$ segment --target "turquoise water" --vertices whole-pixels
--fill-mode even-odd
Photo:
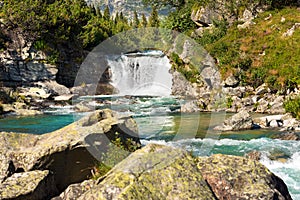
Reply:
[[[13,132],[25,133],[40,134],[48,133],[61,128],[73,122],[74,122],[73,116],[67,115],[39,115],[41,116],[27,117],[17,117],[13,116],[2,119],[0,119],[0,131]]]
[[[275,130],[255,130],[235,132],[229,132],[225,134],[220,134],[211,129],[218,124],[231,114],[223,113],[180,114],[178,110],[183,101],[168,97],[163,98],[157,97],[130,97],[124,98],[107,96],[105,97],[88,97],[81,99],[98,109],[105,108],[110,108],[122,113],[133,115],[139,128],[139,132],[143,146],[149,143],[157,143],[184,148],[199,156],[203,156],[220,153],[225,154],[242,156],[249,152],[256,150],[262,152],[263,156],[260,162],[265,165],[274,173],[283,179],[288,186],[290,192],[295,200],[300,199],[300,142],[294,141],[285,141],[269,139],[274,134],[279,132]],[[46,111],[47,115],[32,117],[9,117],[4,119],[0,119],[0,131],[9,131],[26,133],[41,134],[53,131],[73,122],[87,113],[77,114],[71,111],[70,107],[51,108]],[[284,155],[289,160],[285,163],[269,160],[268,155],[279,153]]]

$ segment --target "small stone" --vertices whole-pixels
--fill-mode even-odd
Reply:
[[[237,87],[239,83],[239,81],[236,77],[232,76],[229,76],[225,81],[225,87]]]

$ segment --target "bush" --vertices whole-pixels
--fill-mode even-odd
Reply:
[[[300,119],[300,96],[298,96],[294,98],[289,98],[288,100],[284,102],[284,107],[287,113],[288,112],[292,114],[292,115],[298,119]]]

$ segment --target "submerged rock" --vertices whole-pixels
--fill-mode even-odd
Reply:
[[[292,199],[284,182],[279,178],[269,171],[266,167],[259,163],[259,162],[242,157],[223,155],[214,155],[208,158],[197,158],[197,164],[202,173],[203,176],[208,183],[218,199],[273,199],[292,200]]]

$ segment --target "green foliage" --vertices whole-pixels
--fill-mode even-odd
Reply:
[[[112,141],[108,145],[105,151],[106,152],[102,152],[101,161],[96,167],[95,169],[96,173],[95,172],[94,178],[96,179],[104,175],[113,167],[127,157],[130,153],[135,151],[141,147],[137,145],[133,145],[136,144],[130,139],[126,139],[125,143],[120,137],[118,137]],[[118,136],[120,134],[116,132],[115,134]]]
[[[134,13],[133,24],[133,28],[138,28],[140,25],[140,23],[137,12],[136,11],[135,9]]]
[[[292,37],[285,38],[282,35],[296,23],[300,21],[300,15],[296,8],[286,8],[279,10],[273,10],[260,14],[256,20],[256,24],[247,29],[243,29],[239,30],[236,23],[219,37],[214,37],[215,31],[204,33],[204,37],[199,40],[213,57],[217,58],[220,70],[224,78],[231,74],[234,74],[240,77],[243,83],[256,87],[264,83],[268,83],[273,92],[283,92],[288,89],[292,89],[296,87],[300,84],[300,78],[299,59],[296,55],[300,55],[300,49],[296,47],[300,38],[300,33],[296,31]],[[263,19],[272,13],[272,21],[267,21]],[[285,22],[281,22],[282,17],[286,18]],[[214,39],[209,39],[211,37]]]
[[[105,164],[101,162],[95,165],[97,166],[94,167],[93,174],[93,179],[97,180],[99,178],[103,176],[108,173],[111,169],[113,167],[108,166]]]
[[[158,13],[157,7],[153,6],[155,7],[152,7],[152,11],[150,16],[149,19],[149,24],[147,24],[151,27],[159,27],[160,23]]]
[[[105,9],[103,14],[103,18],[106,20],[109,20],[110,18],[110,12],[108,4]]]
[[[181,73],[188,81],[192,83],[196,83],[200,74],[198,68],[190,63],[191,64],[185,64],[176,53],[172,52],[170,56],[170,60],[172,61],[172,68]]]
[[[226,35],[227,31],[228,24],[226,21],[222,20],[223,21],[214,21],[214,28],[211,30],[205,30],[202,36],[196,38],[197,42],[198,42],[202,45],[212,44],[213,43],[217,41]]]
[[[185,2],[185,0],[143,0],[143,3],[147,6],[153,6],[159,8],[163,7],[168,6],[179,8],[183,6],[184,6]]]
[[[107,38],[120,32],[126,31],[132,28],[145,27],[148,25],[146,17],[143,14],[141,24],[136,11],[133,27],[130,26],[127,19],[122,12],[117,14],[115,18],[112,18],[108,5],[102,13],[99,8],[100,6],[95,3],[89,8],[84,0],[53,0],[49,1],[31,0],[15,1],[5,0],[2,8],[0,14],[6,26],[18,28],[23,34],[29,36],[27,39],[34,43],[34,49],[44,51],[48,57],[47,62],[54,64],[62,62],[66,54],[65,50],[69,48],[75,48],[79,51],[92,49]],[[0,48],[5,49],[8,39],[1,31],[0,40]],[[159,25],[157,10],[154,10],[151,25],[158,27]]]
[[[291,113],[293,116],[294,117],[295,117],[299,119],[300,119],[300,96],[298,96],[294,98],[290,98],[284,102],[284,107],[286,111],[287,112]]]
[[[233,99],[230,97],[228,97],[227,100],[227,105],[226,103],[227,108],[232,108],[233,103]]]
[[[147,27],[148,24],[147,19],[145,15],[146,14],[142,14],[142,20],[141,25],[143,28]]]
[[[34,48],[37,50],[43,50],[41,51],[46,50],[47,46],[46,41],[42,40],[38,40],[34,42]]]
[[[182,8],[171,13],[170,14],[164,22],[163,25],[166,28],[174,30],[180,32],[185,33],[189,33],[190,31],[195,29],[196,27],[195,23],[191,20],[191,9],[188,7],[186,6]]]

